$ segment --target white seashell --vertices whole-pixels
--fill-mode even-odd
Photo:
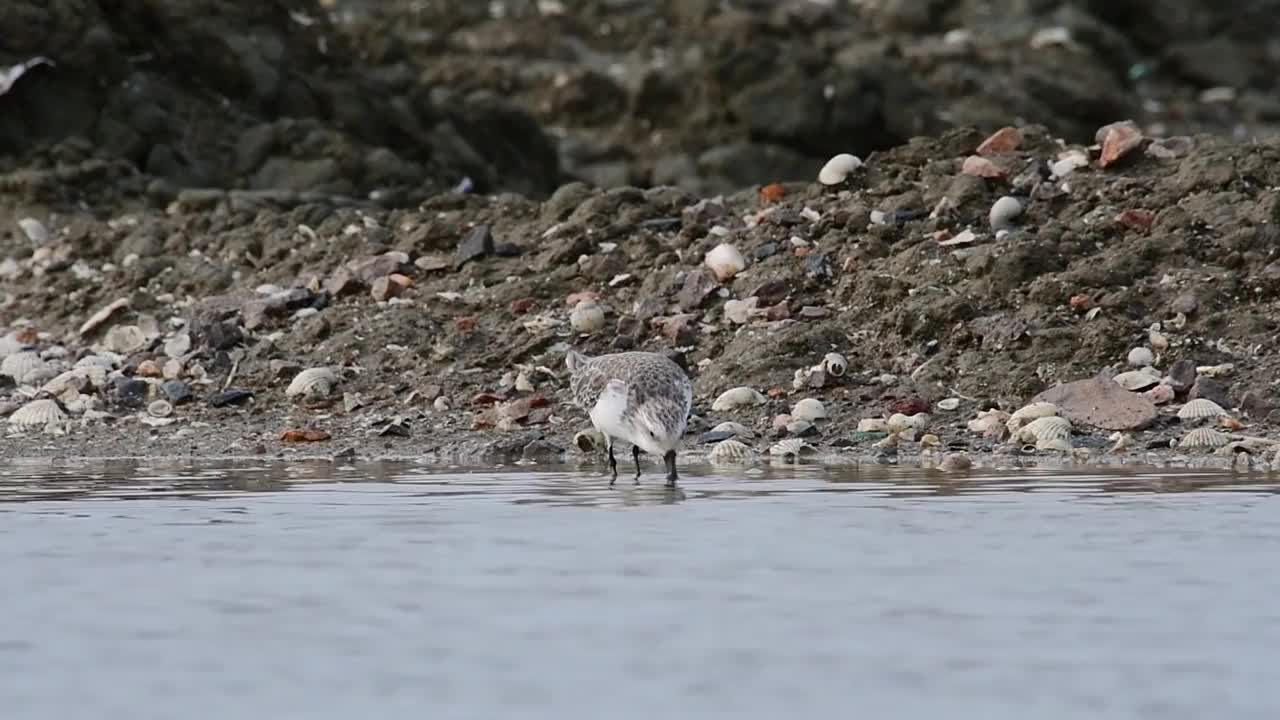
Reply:
[[[857,431],[867,433],[884,432],[888,432],[888,425],[885,419],[879,418],[865,418],[860,420],[857,427]]]
[[[1003,411],[996,409],[979,411],[975,419],[971,420],[967,423],[967,428],[972,432],[980,434],[985,434],[1004,424],[1010,420],[1010,415]]]
[[[994,203],[989,212],[989,224],[993,230],[1008,229],[1012,227],[1012,221],[1023,213],[1024,209],[1021,201],[1011,196],[1003,196]]]
[[[147,346],[148,340],[143,330],[138,325],[117,325],[108,330],[103,340],[103,345],[107,350],[127,356],[143,349]]]
[[[162,418],[170,416],[173,411],[173,407],[171,403],[162,399],[154,401],[148,405],[147,412],[149,416],[157,418]]]
[[[574,435],[573,441],[575,446],[582,452],[587,453],[595,451],[605,446],[605,438],[603,434],[593,429],[580,431]]]
[[[84,336],[106,322],[113,314],[122,309],[128,307],[130,303],[129,298],[125,297],[116,299],[99,310],[82,324],[78,331],[79,335]]]
[[[83,369],[73,369],[62,372],[47,382],[39,389],[41,393],[55,396],[60,395],[69,389],[73,389],[77,392],[82,392],[91,384],[87,376],[87,371]]]
[[[7,375],[20,385],[26,383],[30,377],[43,371],[48,367],[45,362],[35,351],[22,351],[8,355],[0,363],[0,374]]]
[[[834,377],[842,377],[847,371],[848,363],[845,357],[835,352],[824,355],[822,366],[826,373]]]
[[[1199,428],[1189,432],[1177,443],[1181,447],[1187,447],[1218,448],[1226,445],[1231,441],[1229,436],[1211,428]]]
[[[1037,418],[1047,418],[1051,415],[1057,415],[1057,405],[1053,405],[1052,402],[1032,402],[1032,404],[1021,407],[1009,416],[1009,432],[1015,433],[1024,425]]]
[[[1046,416],[1034,420],[1018,430],[1015,436],[1016,442],[1033,444],[1043,440],[1049,440],[1069,438],[1072,427],[1068,419],[1057,416]]]
[[[515,376],[514,386],[517,391],[522,392],[533,392],[535,387],[525,372],[521,371]]]
[[[798,401],[794,406],[790,414],[794,418],[811,422],[820,419],[825,419],[828,417],[823,403],[818,400],[810,398],[806,398]]]
[[[746,260],[736,247],[728,243],[721,243],[708,252],[704,258],[704,264],[712,273],[716,280],[723,283],[731,279],[746,268]]]
[[[192,345],[192,340],[190,334],[184,331],[178,333],[166,341],[164,345],[164,352],[167,357],[172,358],[180,358],[190,352]]]
[[[756,452],[749,446],[737,440],[731,439],[726,439],[715,444],[708,454],[709,461],[714,464],[730,464],[755,460]]]
[[[51,399],[38,399],[30,402],[12,413],[7,421],[12,425],[23,427],[47,426],[51,424],[57,424],[66,421],[67,415],[59,406],[57,402]]]
[[[18,220],[17,223],[30,242],[39,245],[43,245],[48,242],[50,236],[47,227],[40,221],[31,217],[25,217]]]
[[[1044,438],[1037,440],[1034,444],[1035,449],[1042,451],[1055,451],[1069,453],[1072,451],[1073,447],[1068,437],[1061,437],[1059,438]]]
[[[722,433],[726,432],[731,433],[735,436],[740,438],[753,439],[756,435],[751,429],[739,423],[731,421],[727,421],[718,424],[710,431],[716,433]]]
[[[937,406],[940,410],[949,411],[958,409],[961,402],[959,398],[953,398],[946,398],[937,402]]]
[[[304,396],[313,398],[329,396],[337,382],[337,376],[330,369],[323,367],[304,369],[296,375],[286,390],[286,397]]]
[[[1153,351],[1145,347],[1135,347],[1128,353],[1127,360],[1130,365],[1136,367],[1150,367],[1155,361],[1155,357]]]
[[[907,415],[900,413],[894,413],[888,419],[886,423],[888,432],[893,433],[899,433],[907,430],[913,428],[913,422]]]
[[[1214,401],[1204,398],[1198,398],[1189,401],[1178,410],[1177,417],[1183,420],[1196,420],[1209,419],[1227,415],[1227,411]]]
[[[577,302],[570,313],[570,325],[577,332],[590,334],[601,330],[605,324],[605,317],[603,309],[594,301],[590,299],[584,299]]]
[[[767,398],[762,394],[752,388],[745,386],[740,386],[725,391],[719,395],[712,405],[712,410],[718,412],[728,411],[738,407],[752,405],[760,405],[767,402]]]
[[[845,181],[850,174],[863,165],[862,161],[856,156],[845,152],[834,156],[827,161],[821,169],[818,176],[819,182],[825,185],[836,185]]]
[[[798,457],[804,454],[809,454],[816,453],[816,449],[802,440],[797,438],[792,438],[777,442],[770,447],[769,451],[770,455],[780,457]]]

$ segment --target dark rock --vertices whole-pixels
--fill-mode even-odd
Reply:
[[[1221,383],[1209,377],[1201,376],[1196,379],[1188,394],[1188,400],[1202,398],[1210,400],[1227,409],[1233,407],[1226,387]]]
[[[516,244],[508,242],[495,243],[493,253],[499,257],[519,257],[522,253],[521,248]]]
[[[150,386],[144,380],[117,378],[114,389],[114,396],[117,403],[128,408],[140,408],[146,403]]]
[[[253,393],[247,390],[235,388],[230,388],[213,396],[208,400],[210,407],[219,408],[242,404],[253,398]]]
[[[807,256],[804,263],[806,272],[809,276],[816,278],[830,278],[833,274],[828,255],[815,253]]]
[[[1175,362],[1170,368],[1167,375],[1168,384],[1179,394],[1188,392],[1196,381],[1196,363],[1188,359],[1183,359]]]
[[[384,426],[378,431],[378,435],[384,437],[392,436],[397,437],[409,437],[411,433],[408,420],[402,417],[396,417],[385,421]]]
[[[789,290],[787,283],[780,280],[772,280],[761,284],[749,293],[748,297],[756,296],[759,300],[759,305],[763,307],[776,305],[781,302],[787,297]]]
[[[753,251],[754,260],[759,261],[764,260],[777,254],[779,247],[777,243],[770,242],[759,246]]]
[[[194,397],[190,383],[178,380],[165,381],[160,387],[162,392],[169,401],[175,405],[182,404],[190,401]]]
[[[1259,419],[1265,418],[1275,409],[1275,405],[1265,397],[1263,393],[1255,390],[1250,390],[1243,393],[1240,398],[1238,406],[1242,412],[1250,418]]]
[[[203,330],[206,344],[209,349],[216,351],[223,351],[232,349],[244,341],[244,333],[237,324],[227,321],[210,323]]]
[[[473,228],[459,243],[454,266],[459,268],[469,261],[489,256],[495,253],[494,239],[489,226],[485,224],[480,224]]]
[[[715,281],[706,273],[698,268],[687,273],[684,284],[677,294],[676,301],[680,308],[687,312],[700,308],[706,300],[717,288]]]

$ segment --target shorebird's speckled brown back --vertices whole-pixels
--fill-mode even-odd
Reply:
[[[692,383],[681,367],[665,356],[655,353],[632,351],[592,357],[579,356],[583,359],[571,372],[570,385],[575,405],[589,412],[611,379],[618,379],[627,383],[628,390],[626,419],[632,416],[643,407],[665,426],[674,430],[676,435],[682,434],[692,406]]]

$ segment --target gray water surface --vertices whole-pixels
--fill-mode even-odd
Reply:
[[[1280,486],[1260,477],[1136,471],[977,473],[959,480],[933,472],[892,468],[685,469],[681,493],[669,493],[655,473],[638,488],[622,477],[615,489],[591,470],[513,468],[448,471],[406,464],[255,463],[221,464],[110,462],[73,466],[8,462],[0,471],[0,563],[5,589],[0,621],[0,712],[5,720],[33,718],[373,718],[779,718],[788,717],[965,718],[1280,718]]]

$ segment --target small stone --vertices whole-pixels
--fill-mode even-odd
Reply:
[[[161,366],[155,360],[147,359],[139,363],[134,374],[140,377],[155,378],[162,377],[163,373]]]
[[[377,302],[384,302],[399,295],[403,291],[403,286],[391,279],[391,276],[383,276],[374,280],[371,285],[370,292],[373,299]]]
[[[994,203],[989,212],[989,222],[992,230],[1010,229],[1013,225],[1013,220],[1023,214],[1024,208],[1021,201],[1011,196],[1003,196]]]
[[[1124,121],[1104,126],[1098,130],[1094,139],[1101,144],[1102,148],[1099,164],[1104,168],[1114,164],[1127,155],[1142,144],[1144,137],[1137,125],[1131,121]]]
[[[344,267],[336,270],[324,283],[323,288],[326,293],[336,298],[359,291],[360,284],[352,271]]]
[[[803,319],[821,319],[829,316],[831,311],[826,308],[815,306],[802,306],[798,314]]]
[[[972,461],[967,455],[960,453],[950,453],[943,457],[938,469],[949,472],[961,472],[966,471],[972,468]]]
[[[1011,152],[1019,147],[1024,139],[1018,128],[1007,126],[997,131],[981,143],[976,151],[979,156],[987,156]]]
[[[253,393],[247,390],[235,388],[230,388],[211,397],[208,402],[211,407],[218,408],[242,404],[249,400],[253,397]]]
[[[1201,376],[1195,380],[1188,394],[1188,400],[1202,398],[1213,401],[1224,408],[1231,408],[1232,404],[1226,387],[1220,382],[1209,377]]]
[[[1120,212],[1116,217],[1116,222],[1132,229],[1139,230],[1145,230],[1150,228],[1154,222],[1155,218],[1155,214],[1151,211],[1142,209],[1131,209]]]
[[[130,408],[140,408],[145,404],[150,386],[147,382],[140,380],[119,378],[116,383],[114,391],[115,399],[120,405]]]
[[[161,384],[161,391],[169,401],[175,405],[191,401],[193,393],[190,384],[179,380],[170,380]]]
[[[1190,292],[1185,292],[1178,295],[1170,304],[1170,311],[1176,314],[1180,313],[1188,316],[1194,314],[1198,308],[1199,303],[1196,295]]]
[[[493,237],[489,226],[484,223],[473,228],[459,243],[454,266],[459,268],[469,261],[488,256],[493,254],[495,250]]]
[[[946,411],[952,411],[957,409],[961,402],[959,398],[947,398],[939,401],[937,404],[938,409]]]
[[[963,163],[961,169],[961,173],[968,176],[992,179],[998,179],[1006,176],[1007,172],[989,159],[975,155],[968,157]]]
[[[1179,394],[1189,391],[1196,381],[1197,373],[1195,361],[1184,359],[1175,362],[1170,368],[1165,381]]]
[[[1244,393],[1241,397],[1238,405],[1241,411],[1246,415],[1251,418],[1259,419],[1266,418],[1275,408],[1274,404],[1269,401],[1260,391],[1250,390]]]
[[[706,273],[700,270],[692,270],[686,276],[684,284],[676,297],[676,302],[681,309],[687,312],[698,309],[717,288],[715,281]]]

